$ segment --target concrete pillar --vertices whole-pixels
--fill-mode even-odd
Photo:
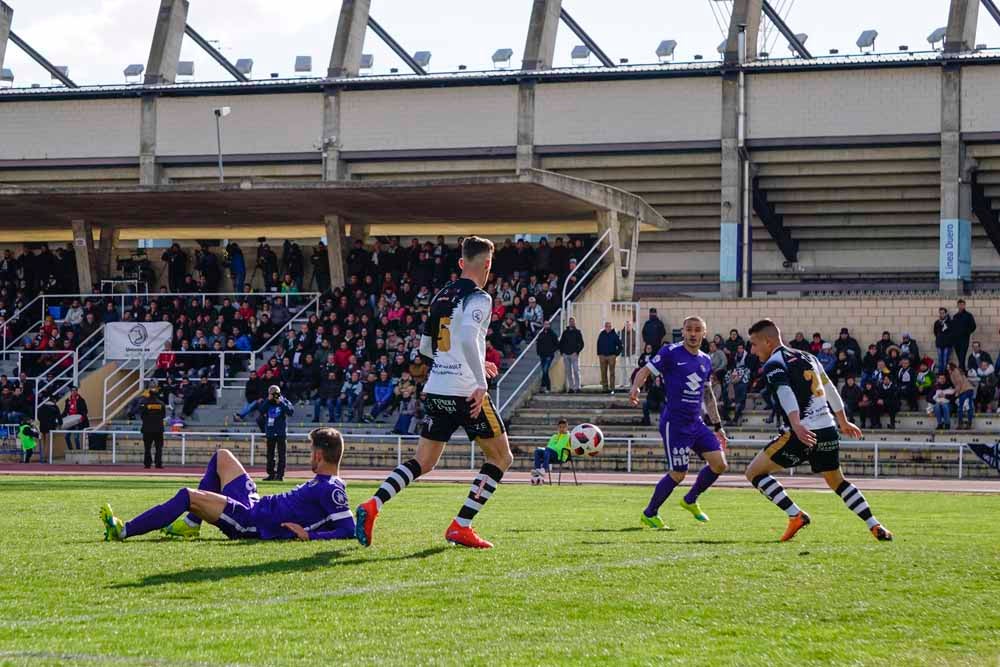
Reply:
[[[186,26],[189,4],[188,0],[161,0],[149,56],[145,70],[144,83],[149,84],[175,83],[180,54]]]
[[[342,0],[342,4],[328,70],[328,78],[357,77],[360,70],[360,63],[368,21],[371,0]]]
[[[323,156],[323,180],[328,182],[348,179],[347,166],[340,156],[340,126],[341,90],[334,88],[325,90],[324,101],[322,146]]]
[[[116,226],[106,225],[101,226],[100,243],[96,255],[96,279],[107,279],[111,277],[114,271],[115,257],[115,251],[119,243],[120,237],[120,228]]]
[[[143,95],[141,102],[140,139],[140,153],[139,157],[140,173],[140,185],[157,185],[159,181],[159,172],[156,160],[157,136],[157,97],[153,95]]]
[[[76,259],[79,286],[81,293],[90,293],[94,287],[96,273],[95,266],[96,260],[93,243],[92,225],[87,220],[72,220],[73,243]]]
[[[639,222],[637,218],[612,210],[598,210],[597,215],[597,232],[599,238],[609,231],[608,242],[612,245],[609,255],[614,280],[613,297],[615,301],[632,301],[634,294],[635,268],[636,267],[639,229]],[[621,251],[627,251],[627,256]]]
[[[12,21],[13,9],[4,2],[0,0],[0,68],[2,68],[4,63],[5,53]]]
[[[346,284],[346,271],[345,262],[348,249],[346,247],[344,230],[345,224],[341,217],[336,215],[326,215],[324,219],[327,242],[328,259],[330,271],[331,286],[342,286]]]
[[[763,0],[734,0],[733,7],[724,57],[725,65],[739,64],[739,57],[738,38],[741,25],[745,26],[746,38],[746,52],[748,61],[757,59],[758,53],[758,40],[762,11]]]
[[[536,83],[534,79],[524,80],[519,83],[518,96],[517,142],[516,166],[518,173],[524,169],[535,168],[537,165],[534,152],[535,118],[535,89]]]
[[[939,249],[939,286],[942,291],[952,294],[961,294],[964,290],[964,281],[971,280],[971,224],[972,214],[970,173],[966,165],[966,149],[961,137],[961,67],[956,63],[945,63],[942,68],[941,131],[941,150],[940,167],[941,189],[941,215]]]
[[[557,34],[560,20],[561,0],[533,0],[532,9],[522,63],[522,70],[536,70],[551,69],[553,61]]]
[[[742,184],[743,171],[738,142],[738,94],[738,77],[736,73],[728,72],[723,75],[722,82],[721,175],[721,193],[719,267],[720,290],[723,298],[735,298],[739,296],[742,264]]]
[[[944,52],[949,53],[955,53],[974,50],[975,47],[980,0],[951,0],[950,4],[946,36],[944,42]]]

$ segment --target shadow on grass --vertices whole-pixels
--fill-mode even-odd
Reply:
[[[167,573],[152,574],[134,582],[115,584],[109,587],[113,589],[141,588],[174,583],[191,584],[240,577],[279,574],[293,572],[305,572],[325,567],[356,565],[427,558],[447,550],[448,546],[438,546],[405,555],[371,559],[361,558],[346,560],[338,560],[346,555],[357,551],[344,549],[325,551],[295,559],[270,561],[252,564],[197,568]]]

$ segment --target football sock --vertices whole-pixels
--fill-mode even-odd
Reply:
[[[216,493],[221,493],[221,481],[217,472],[217,454],[213,453],[208,463],[202,479],[199,484],[197,489]],[[185,518],[185,522],[192,527],[201,526],[202,520],[189,512]]]
[[[133,537],[154,531],[168,525],[190,509],[190,497],[187,489],[181,489],[173,498],[146,511],[125,524],[125,529],[122,533],[122,537]]]
[[[873,516],[868,504],[861,492],[851,483],[845,480],[836,488],[836,493],[840,496],[847,507],[864,520],[869,529],[880,523]]]
[[[468,496],[460,510],[455,520],[460,526],[466,527],[470,525],[475,517],[495,491],[504,473],[496,466],[490,463],[485,463],[481,468],[479,473],[474,479]]]
[[[689,504],[696,502],[699,496],[706,491],[718,479],[719,475],[713,472],[709,466],[705,465],[700,471],[693,485],[689,491],[684,497],[684,501]]]
[[[422,474],[420,463],[414,459],[411,459],[396,467],[383,482],[377,490],[374,495],[379,511],[383,505],[404,489],[418,477]]]
[[[655,487],[653,494],[646,509],[644,510],[644,514],[648,517],[653,517],[657,515],[660,507],[667,500],[677,484],[669,473],[662,477]]]
[[[801,511],[789,497],[785,492],[781,484],[771,474],[757,476],[752,482],[753,486],[755,487],[773,503],[786,512],[790,517],[799,514]]]

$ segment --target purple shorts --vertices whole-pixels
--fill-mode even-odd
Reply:
[[[705,452],[720,451],[722,447],[715,434],[705,423],[686,424],[682,427],[674,426],[661,417],[660,424],[660,432],[664,445],[665,453],[670,470],[677,472],[688,472],[690,452],[697,453],[703,460]]]
[[[222,494],[228,497],[227,506],[216,525],[229,539],[253,539],[260,538],[252,514],[253,507],[260,500],[256,485],[249,475],[245,474],[230,481],[222,490]]]

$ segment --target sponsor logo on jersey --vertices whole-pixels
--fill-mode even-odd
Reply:
[[[482,323],[485,315],[483,311],[479,310],[474,310],[471,314],[473,320],[477,323]]]
[[[696,373],[692,373],[687,376],[687,381],[686,385],[690,392],[694,393],[700,390],[702,381],[700,376]]]

